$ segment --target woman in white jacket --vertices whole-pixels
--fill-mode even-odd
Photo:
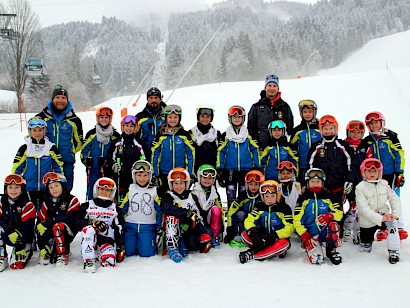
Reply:
[[[386,181],[382,179],[383,168],[382,164],[378,159],[370,158],[363,161],[360,167],[361,173],[363,177],[363,181],[358,184],[356,188],[356,202],[358,207],[359,217],[361,243],[360,244],[360,251],[370,253],[372,249],[372,244],[375,232],[379,230],[388,230],[382,234],[387,233],[387,246],[389,254],[389,262],[393,264],[399,262],[399,256],[400,240],[398,232],[398,219],[401,215],[401,203],[399,198]],[[381,238],[378,235],[378,240]]]

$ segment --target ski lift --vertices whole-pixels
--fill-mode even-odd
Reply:
[[[30,76],[42,76],[44,71],[44,66],[43,62],[41,58],[28,58],[25,63],[25,67],[26,73]]]
[[[20,35],[19,34],[19,33],[10,28],[9,29],[10,23],[12,18],[16,17],[16,14],[10,14],[0,13],[0,39],[10,39],[8,40],[18,39]]]
[[[101,83],[101,77],[99,75],[96,75],[92,76],[92,83],[96,85],[100,85]]]

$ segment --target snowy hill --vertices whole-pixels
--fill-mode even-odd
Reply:
[[[409,304],[408,289],[408,277],[410,273],[410,240],[402,242],[401,261],[396,265],[390,265],[387,260],[386,242],[375,243],[373,252],[369,255],[359,254],[357,246],[346,242],[340,249],[344,259],[340,266],[333,266],[327,262],[321,266],[314,266],[308,263],[306,255],[297,240],[292,240],[292,247],[285,259],[275,259],[268,262],[250,262],[242,266],[238,260],[239,249],[224,245],[218,250],[211,250],[207,255],[193,254],[180,264],[174,264],[170,259],[157,256],[149,259],[129,258],[113,269],[98,268],[96,275],[83,274],[80,252],[80,237],[74,240],[70,262],[67,268],[39,267],[34,257],[24,271],[6,270],[0,274],[2,304],[11,307],[18,305],[17,293],[24,294],[24,300],[35,306],[48,307],[57,305],[61,307],[129,307],[133,306],[154,307],[248,307],[252,306],[333,307],[389,307],[393,304],[403,308]],[[318,116],[330,113],[336,116],[339,122],[339,135],[344,139],[346,123],[352,119],[363,119],[366,113],[373,110],[379,110],[385,114],[388,127],[397,132],[404,148],[408,149],[410,144],[407,123],[410,112],[410,67],[406,48],[386,48],[386,39],[392,47],[409,42],[407,31],[406,36],[396,35],[370,42],[372,48],[365,53],[359,50],[356,62],[344,63],[343,73],[291,80],[280,80],[280,87],[283,97],[292,107],[297,124],[300,120],[296,104],[302,99],[310,98],[318,102]],[[189,130],[196,122],[195,108],[201,104],[213,105],[216,110],[214,125],[223,132],[228,125],[226,112],[230,105],[239,104],[247,109],[258,100],[260,91],[265,83],[261,82],[247,82],[214,84],[178,89],[169,102],[183,106],[182,124]],[[1,150],[0,179],[9,173],[14,156],[26,133],[23,122],[23,133],[20,133],[19,115],[1,114],[0,131],[4,145]],[[136,96],[115,98],[103,103],[115,110],[113,125],[119,128],[120,110],[129,102],[129,107],[136,100]],[[73,193],[84,202],[86,179],[84,167],[78,162],[76,166],[76,178]],[[373,50],[385,50],[373,59],[373,63],[385,63],[387,57],[396,61],[387,70],[381,66],[367,67],[367,71],[358,69],[357,63],[366,63]],[[410,182],[401,190],[405,222],[410,222]],[[78,113],[83,122],[85,132],[93,127],[95,120],[94,112]],[[145,93],[136,106],[128,108],[129,114],[135,114],[145,106]],[[410,176],[409,163],[405,175]],[[163,94],[166,101],[170,91]]]

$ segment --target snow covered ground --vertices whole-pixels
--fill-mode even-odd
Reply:
[[[79,236],[73,243],[70,262],[67,268],[59,269],[49,266],[44,268],[37,265],[37,255],[33,258],[25,270],[17,271],[7,269],[0,274],[0,297],[3,306],[12,307],[22,304],[45,307],[111,307],[171,307],[175,306],[214,307],[245,307],[267,305],[281,307],[287,306],[314,307],[383,307],[390,306],[407,307],[410,301],[408,293],[408,278],[410,274],[410,240],[402,242],[401,261],[395,265],[388,264],[386,243],[375,243],[373,252],[369,255],[359,254],[358,247],[346,242],[340,249],[343,256],[343,263],[336,267],[327,262],[320,266],[311,265],[297,240],[292,240],[292,247],[285,259],[275,259],[265,262],[251,261],[243,266],[238,259],[239,249],[224,245],[218,250],[213,249],[206,256],[195,253],[179,264],[173,263],[169,258],[156,256],[148,259],[136,257],[128,258],[114,269],[98,268],[96,274],[92,275],[83,273]],[[339,122],[339,135],[344,139],[346,123],[352,119],[362,119],[368,111],[379,110],[386,115],[387,127],[397,132],[408,157],[410,141],[407,124],[410,113],[410,71],[407,48],[399,47],[409,41],[410,31],[370,42],[371,47],[352,56],[356,61],[347,61],[328,75],[291,80],[280,80],[280,87],[283,97],[292,107],[297,124],[300,120],[296,104],[302,99],[314,99],[319,106],[318,115],[334,114]],[[214,84],[178,89],[168,103],[181,105],[183,109],[182,124],[189,130],[196,122],[195,108],[201,104],[213,105],[216,110],[214,125],[223,132],[228,125],[227,110],[230,105],[239,104],[247,109],[258,100],[260,91],[265,83],[261,82],[245,82]],[[21,134],[18,114],[0,114],[0,133],[3,144],[0,154],[0,178],[2,179],[10,172],[13,158],[26,133],[25,125]],[[86,186],[85,168],[77,162],[74,194],[84,201]],[[115,109],[114,126],[119,127],[120,111],[130,100],[128,96],[103,103]],[[405,221],[410,221],[410,181],[402,190],[402,198]],[[94,112],[79,113],[86,132],[93,127],[95,120]],[[135,114],[145,106],[145,98],[143,94],[136,107],[127,108],[130,114]],[[386,56],[394,60],[394,65],[386,66]],[[165,91],[164,96],[165,101],[171,92]],[[405,175],[410,174],[408,163]]]

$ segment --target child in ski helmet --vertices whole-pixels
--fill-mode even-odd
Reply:
[[[173,168],[168,175],[168,180],[169,190],[161,200],[161,207],[166,217],[166,245],[169,257],[176,263],[180,263],[190,250],[198,250],[202,253],[208,252],[211,247],[211,242],[213,234],[212,230],[204,226],[203,219],[200,214],[198,198],[188,189],[190,184],[190,174],[185,168]]]
[[[201,215],[204,219],[204,225],[213,231],[213,236],[211,242],[212,247],[218,247],[219,243],[218,236],[222,235],[223,231],[223,220],[222,222],[223,211],[221,199],[219,194],[215,186],[215,182],[217,174],[216,169],[212,165],[204,164],[198,168],[197,175],[198,182],[196,182],[192,188],[192,192],[198,199],[200,207],[199,208]]]
[[[363,181],[358,184],[356,188],[356,199],[358,210],[360,229],[360,251],[370,253],[372,249],[372,245],[375,236],[375,232],[379,231],[376,235],[378,242],[387,238],[387,245],[389,256],[389,262],[393,264],[399,262],[400,236],[398,230],[398,220],[401,215],[402,208],[400,199],[390,186],[386,180],[382,179],[383,173],[383,166],[381,162],[374,158],[368,158],[362,162],[360,167],[363,177]]]
[[[248,214],[256,208],[257,204],[261,201],[259,191],[260,185],[266,180],[263,174],[260,170],[254,169],[248,172],[245,176],[245,191],[240,193],[237,199],[235,199],[228,211],[227,218],[227,233],[223,242],[228,244],[232,247],[242,247],[246,246],[242,242],[241,235],[244,229],[244,221]]]
[[[228,205],[228,209],[241,191],[245,190],[244,180],[246,173],[254,167],[260,168],[259,147],[249,134],[246,125],[244,125],[246,113],[243,107],[235,105],[228,108],[228,120],[231,125],[227,128],[225,133],[221,137],[222,142],[218,149],[217,158],[218,181],[221,187],[226,187]]]
[[[296,181],[296,172],[297,170],[294,164],[290,161],[281,161],[278,166],[279,174],[278,176],[280,184],[280,189],[281,193],[285,200],[286,204],[288,204],[292,211],[293,214],[299,197],[302,193],[301,184]]]
[[[269,123],[269,131],[272,138],[270,143],[266,146],[264,150],[261,154],[261,163],[263,171],[267,180],[278,180],[279,169],[277,169],[278,164],[282,161],[290,161],[297,167],[297,162],[298,158],[294,154],[286,137],[286,126],[284,122],[280,120],[275,120]]]
[[[138,127],[138,122],[136,117],[132,115],[125,115],[121,121],[121,135],[117,142],[111,142],[109,152],[108,150],[107,156],[112,158],[109,163],[113,173],[113,178],[116,182],[118,187],[117,196],[118,204],[120,204],[128,191],[129,185],[133,183],[132,174],[128,171],[131,170],[134,163],[139,160],[145,160],[145,156],[142,145],[140,144],[136,134]]]
[[[165,118],[165,122],[161,127],[158,132],[153,143],[152,152],[152,164],[154,171],[154,175],[160,179],[161,184],[161,191],[165,191],[167,188],[167,175],[174,167],[185,168],[189,171],[190,177],[194,178],[194,160],[195,152],[190,135],[183,127],[181,124],[182,110],[180,106],[176,105],[168,105],[164,110]]]
[[[245,220],[245,230],[242,234],[243,242],[250,248],[240,253],[239,258],[241,263],[246,263],[249,259],[266,260],[278,256],[282,258],[286,256],[286,252],[290,247],[289,237],[293,234],[294,229],[291,209],[287,204],[279,201],[280,197],[280,186],[278,182],[271,180],[266,180],[260,187],[261,202],[257,205],[256,209],[249,214]]]
[[[322,245],[326,244],[326,255],[334,265],[339,265],[342,261],[342,257],[336,249],[340,244],[340,240],[339,236],[340,228],[338,224],[344,214],[340,209],[333,204],[328,193],[324,188],[326,176],[323,170],[318,168],[311,168],[305,173],[306,188],[305,192],[301,195],[297,203],[293,216],[295,229],[299,236],[301,236],[302,244],[306,251],[310,262],[313,264],[319,264],[323,263],[323,256]]]
[[[46,137],[46,122],[42,119],[38,117],[33,117],[27,123],[27,127],[29,136],[25,137],[25,142],[18,150],[13,162],[12,173],[21,174],[26,181],[26,188],[29,194],[31,200],[35,205],[37,209],[39,208],[44,199],[45,186],[42,182],[42,178],[46,173],[51,171],[61,173],[63,172],[63,163],[60,153],[55,144],[49,141],[48,137]]]
[[[366,126],[362,121],[356,120],[350,120],[346,127],[346,142],[349,146],[351,150],[351,165],[353,177],[353,188],[351,193],[347,195],[347,197],[349,204],[349,209],[346,215],[346,218],[344,222],[344,229],[343,240],[346,241],[352,240],[354,244],[359,244],[360,240],[360,233],[355,196],[355,188],[362,180],[360,168],[361,163],[366,157],[366,145],[362,140],[364,136]]]
[[[298,180],[304,187],[304,176],[306,172],[309,168],[308,155],[309,150],[313,144],[321,140],[322,138],[318,125],[317,112],[317,105],[315,101],[307,99],[302,100],[298,103],[299,113],[301,117],[301,123],[295,127],[290,138],[291,147],[297,153],[295,153],[298,158],[299,167]]]
[[[189,132],[194,143],[195,151],[195,164],[194,169],[196,173],[199,167],[205,164],[208,164],[212,166],[216,165],[217,152],[219,139],[221,138],[221,133],[212,126],[212,122],[214,117],[214,108],[206,106],[202,106],[197,108],[197,123]]]
[[[160,200],[157,193],[157,188],[151,184],[153,170],[149,162],[142,160],[137,160],[132,167],[131,172],[133,183],[129,185],[128,192],[120,206],[125,223],[124,225],[125,233],[125,251],[127,257],[137,255],[141,257],[147,257],[154,256],[157,252],[156,237],[162,235],[162,210],[160,207]]]
[[[87,171],[87,200],[92,199],[93,197],[93,187],[98,178],[103,177],[110,177],[112,172],[111,165],[112,167],[112,157],[107,156],[112,142],[115,144],[120,138],[119,134],[112,125],[113,114],[113,110],[108,107],[102,106],[96,109],[96,124],[94,128],[87,132],[82,150],[81,151],[81,160],[86,167]]]
[[[33,252],[31,243],[33,242],[34,234],[34,224],[36,216],[36,210],[34,205],[30,200],[26,190],[26,182],[22,176],[18,174],[9,174],[4,180],[4,195],[1,196],[0,203],[0,272],[4,270],[9,263],[12,269],[23,269],[32,256]],[[6,245],[14,247],[13,248],[9,262],[7,252]]]
[[[56,266],[62,266],[67,265],[69,260],[70,244],[74,239],[77,232],[75,225],[75,221],[79,213],[80,205],[79,199],[68,192],[67,181],[63,175],[53,172],[47,172],[43,178],[43,183],[46,187],[46,196],[45,200],[42,204],[39,212],[35,229],[37,236],[40,253],[39,263],[42,265],[47,265],[51,263],[56,263]],[[50,258],[53,250],[55,253],[55,259]],[[52,240],[52,245],[49,244]]]
[[[122,262],[125,256],[124,239],[122,224],[122,219],[113,200],[115,199],[116,185],[112,179],[106,177],[102,177],[95,181],[93,188],[93,199],[81,204],[79,216],[76,222],[77,230],[81,232],[82,238],[81,246],[84,263],[84,271],[94,273],[96,270],[95,261],[98,255],[102,267],[114,267],[117,262]]]

